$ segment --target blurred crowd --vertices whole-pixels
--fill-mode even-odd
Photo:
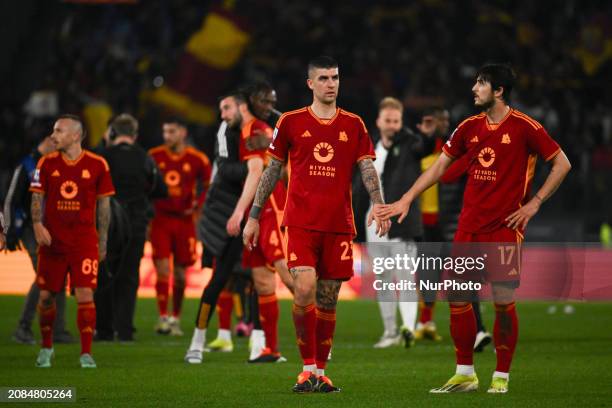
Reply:
[[[489,61],[510,62],[520,78],[511,104],[541,122],[566,151],[575,169],[551,204],[549,214],[573,214],[571,218],[582,223],[586,231],[596,231],[600,224],[610,218],[612,154],[612,45],[611,3],[601,1],[506,1],[488,2],[477,0],[458,2],[438,0],[365,2],[293,2],[266,0],[256,2],[236,1],[234,12],[246,18],[251,38],[245,54],[232,73],[234,86],[246,80],[264,78],[276,87],[281,112],[308,104],[310,96],[305,86],[304,64],[312,55],[331,54],[340,62],[341,82],[339,105],[362,115],[372,130],[379,100],[388,95],[400,98],[406,107],[406,123],[413,127],[423,109],[435,105],[449,109],[453,125],[474,112],[470,90],[477,66]],[[62,112],[80,113],[88,124],[90,133],[97,134],[115,112],[129,112],[141,119],[140,143],[146,148],[160,143],[159,109],[144,102],[143,92],[161,86],[172,73],[190,35],[200,27],[213,2],[164,0],[120,5],[51,4],[58,10],[46,23],[44,41],[30,44],[43,50],[28,82],[29,92],[14,96],[1,110],[1,125],[0,202],[12,168],[50,129],[53,117]],[[198,146],[212,155],[215,129],[194,126],[190,133]],[[12,71],[17,82],[19,78],[19,58],[15,58]]]

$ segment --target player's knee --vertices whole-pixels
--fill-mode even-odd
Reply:
[[[92,302],[93,300],[93,290],[90,288],[83,287],[81,288],[75,288],[75,297],[78,303],[85,303]]]
[[[55,301],[53,294],[51,292],[42,290],[44,291],[40,291],[39,298],[39,303],[43,308],[47,308],[52,307]]]
[[[314,302],[315,296],[315,286],[309,282],[305,282],[297,280],[298,281],[294,281],[294,295],[296,303],[304,305],[304,304],[308,304]]]

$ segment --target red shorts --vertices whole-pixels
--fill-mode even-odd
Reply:
[[[309,266],[315,268],[317,275],[319,279],[336,280],[349,280],[353,275],[353,249],[352,245],[353,235],[345,233],[322,232],[295,227],[291,227],[286,228],[287,234],[287,245],[288,267],[289,269],[300,266]]]
[[[169,258],[173,253],[175,264],[183,266],[189,266],[195,263],[196,259],[196,238],[194,221],[192,217],[174,217],[161,214],[162,215],[156,215],[151,224],[151,242],[154,259],[162,259]]]
[[[285,258],[285,254],[283,250],[284,246],[283,240],[285,239],[279,228],[276,217],[272,214],[271,215],[262,217],[260,221],[260,231],[257,246],[251,251],[245,248],[243,252],[243,267],[248,268],[253,268],[265,266],[274,271],[274,263],[279,260]]]
[[[504,226],[494,231],[486,233],[473,233],[457,230],[453,243],[452,256],[461,256],[482,257],[484,261],[484,270],[471,269],[460,275],[449,271],[453,277],[464,280],[492,282],[520,282],[521,244],[523,240],[523,235],[517,231]]]
[[[80,249],[79,252],[64,253],[60,253],[48,251],[43,248],[39,249],[38,256],[37,275],[36,282],[40,289],[56,293],[64,290],[67,274],[70,274],[70,284],[72,288],[90,288],[94,289],[97,287],[98,267],[98,260],[99,256],[97,247],[93,247]]]

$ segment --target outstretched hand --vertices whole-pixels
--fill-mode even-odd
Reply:
[[[376,206],[373,210],[375,218],[376,216],[383,220],[388,220],[394,216],[399,215],[398,222],[400,225],[407,215],[411,204],[411,200],[402,197],[401,199],[393,203],[389,204],[385,204]]]

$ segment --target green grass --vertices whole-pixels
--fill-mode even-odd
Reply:
[[[206,354],[203,365],[189,367],[182,360],[190,338],[197,301],[188,299],[185,307],[183,327],[187,335],[183,338],[158,337],[152,330],[156,319],[156,308],[153,299],[139,300],[137,315],[137,343],[132,345],[112,344],[94,344],[94,354],[99,368],[95,370],[78,369],[79,345],[56,345],[56,355],[52,369],[35,369],[34,363],[38,347],[14,344],[10,338],[22,306],[21,297],[0,297],[0,386],[75,386],[79,404],[108,407],[123,406],[283,407],[292,406],[356,406],[379,407],[404,406],[518,406],[523,407],[612,406],[611,368],[612,364],[612,304],[575,304],[575,314],[547,314],[547,305],[540,303],[519,304],[520,338],[513,366],[509,395],[487,395],[486,391],[495,365],[495,356],[491,348],[476,356],[476,367],[482,387],[477,393],[459,395],[429,395],[428,389],[443,384],[454,371],[453,347],[448,334],[448,307],[440,302],[435,315],[444,341],[440,344],[418,343],[414,349],[395,348],[375,351],[372,346],[382,331],[377,305],[370,301],[340,302],[338,309],[338,320],[332,361],[328,365],[328,375],[343,389],[343,393],[323,395],[293,395],[290,390],[301,367],[292,327],[289,302],[281,302],[280,345],[289,362],[284,364],[252,366],[246,363],[247,353],[246,339],[235,339],[235,352],[227,354]],[[70,299],[67,318],[70,330],[76,335],[74,302]],[[490,328],[494,317],[489,303],[484,310],[485,321]]]

